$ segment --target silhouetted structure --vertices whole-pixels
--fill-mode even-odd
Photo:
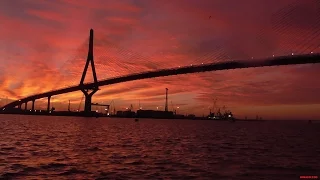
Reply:
[[[109,116],[110,113],[110,105],[108,104],[103,104],[95,103],[91,103],[91,105],[96,106],[101,106],[105,108],[106,109],[104,109]],[[100,113],[102,113],[101,111]]]
[[[208,114],[208,119],[215,120],[235,120],[235,119],[231,111],[226,111],[222,114],[220,111],[220,108],[217,113],[212,113],[211,110],[209,116]]]
[[[116,115],[117,117],[121,117],[130,118],[135,117],[136,113],[130,110],[126,110],[128,111],[117,111]]]
[[[99,89],[99,87],[96,73],[94,64],[93,49],[93,29],[90,30],[89,47],[87,60],[86,62],[80,83],[80,89],[83,93],[85,97],[85,101],[84,114],[90,116],[92,112],[91,111],[91,104],[93,94],[97,92]],[[92,86],[84,86],[84,82],[86,74],[88,69],[89,63],[91,63],[92,72],[94,80],[93,84],[92,82],[91,85]],[[91,92],[88,91],[92,90],[91,91]]]
[[[93,31],[91,28],[90,32],[89,45],[88,55],[80,83],[79,85],[69,87],[38,94],[29,96],[19,100],[10,103],[4,106],[0,109],[0,113],[6,111],[6,112],[15,111],[15,107],[21,109],[21,105],[25,102],[25,109],[27,109],[27,103],[32,100],[32,106],[31,111],[33,112],[35,109],[35,100],[43,98],[48,98],[47,109],[48,113],[50,109],[50,101],[52,96],[57,95],[73,92],[81,90],[85,97],[85,101],[84,114],[90,115],[92,113],[91,108],[91,101],[93,94],[99,90],[99,86],[110,85],[125,82],[144,79],[151,78],[175,75],[211,71],[215,71],[233,69],[237,69],[259,67],[273,66],[288,65],[299,64],[320,63],[320,54],[316,53],[297,55],[284,56],[267,58],[266,59],[245,61],[241,60],[234,60],[226,62],[219,62],[207,64],[195,65],[176,68],[165,69],[148,72],[132,74],[98,81],[96,73],[94,64],[93,47]],[[88,83],[84,83],[84,81],[89,64],[90,62],[94,79],[94,82]],[[166,112],[167,110],[167,96],[166,98]]]
[[[166,113],[168,110],[168,88],[166,88],[166,95],[165,108]]]
[[[194,114],[190,114],[186,116],[188,117],[186,118],[190,119],[194,119],[196,116]]]
[[[155,118],[170,119],[174,117],[174,115],[172,111],[163,111],[147,110],[138,110],[137,113],[137,117],[142,118]]]
[[[71,111],[70,108],[70,101],[69,99],[68,108],[69,113]]]

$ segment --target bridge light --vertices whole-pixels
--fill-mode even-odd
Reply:
[[[108,111],[107,107],[105,110],[106,111]]]
[[[179,68],[181,67],[179,66],[178,66]]]
[[[272,56],[275,57],[275,55]]]
[[[31,109],[30,112],[32,111]]]
[[[41,110],[40,111],[41,113]]]
[[[294,55],[294,53],[291,54]]]
[[[6,108],[3,108],[3,112],[5,109]]]
[[[98,113],[98,110],[95,111]]]
[[[109,114],[111,113],[107,113],[107,116],[111,115]]]
[[[313,54],[313,52],[310,53]]]
[[[157,109],[158,111],[158,107],[156,107]]]
[[[192,64],[191,65],[192,67]]]
[[[253,57],[250,58],[253,59]]]

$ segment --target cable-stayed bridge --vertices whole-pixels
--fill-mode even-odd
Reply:
[[[44,98],[48,98],[47,111],[51,110],[50,109],[50,100],[52,96],[78,91],[82,91],[85,97],[85,103],[84,112],[91,113],[92,97],[99,89],[99,87],[104,86],[131,81],[152,78],[184,74],[205,72],[208,71],[217,71],[235,69],[239,69],[261,67],[273,66],[292,65],[301,64],[320,63],[320,53],[315,53],[311,52],[307,54],[302,54],[296,55],[292,54],[287,56],[274,56],[270,58],[261,59],[257,60],[247,59],[232,60],[228,61],[211,63],[191,64],[187,66],[149,71],[138,73],[134,73],[127,75],[120,76],[106,79],[98,80],[95,68],[93,50],[93,31],[91,28],[90,32],[88,56],[82,76],[79,85],[72,86],[47,92],[36,94],[26,97],[20,99],[12,102],[6,105],[1,108],[2,111],[11,111],[9,110],[17,107],[21,108],[22,104],[25,104],[25,108],[27,108],[27,103],[31,101],[32,103],[32,112],[34,109],[34,104],[36,100]],[[83,83],[89,66],[91,67],[93,75],[94,82],[88,83]]]

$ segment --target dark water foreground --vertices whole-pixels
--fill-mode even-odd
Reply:
[[[309,124],[305,121],[249,122],[238,122],[234,123],[226,122],[175,120],[153,120],[141,119],[138,123],[131,119],[88,118],[70,117],[64,117],[0,115],[0,179],[152,179],[300,179],[300,176],[313,175],[320,176],[320,123]]]

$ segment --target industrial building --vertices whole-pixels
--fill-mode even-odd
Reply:
[[[116,116],[117,117],[123,117],[128,118],[135,117],[135,115],[136,115],[134,111],[129,110],[127,111],[117,111]]]
[[[158,118],[167,119],[174,118],[174,113],[171,111],[163,111],[147,110],[138,110],[137,112],[137,116],[135,117],[142,118]]]

